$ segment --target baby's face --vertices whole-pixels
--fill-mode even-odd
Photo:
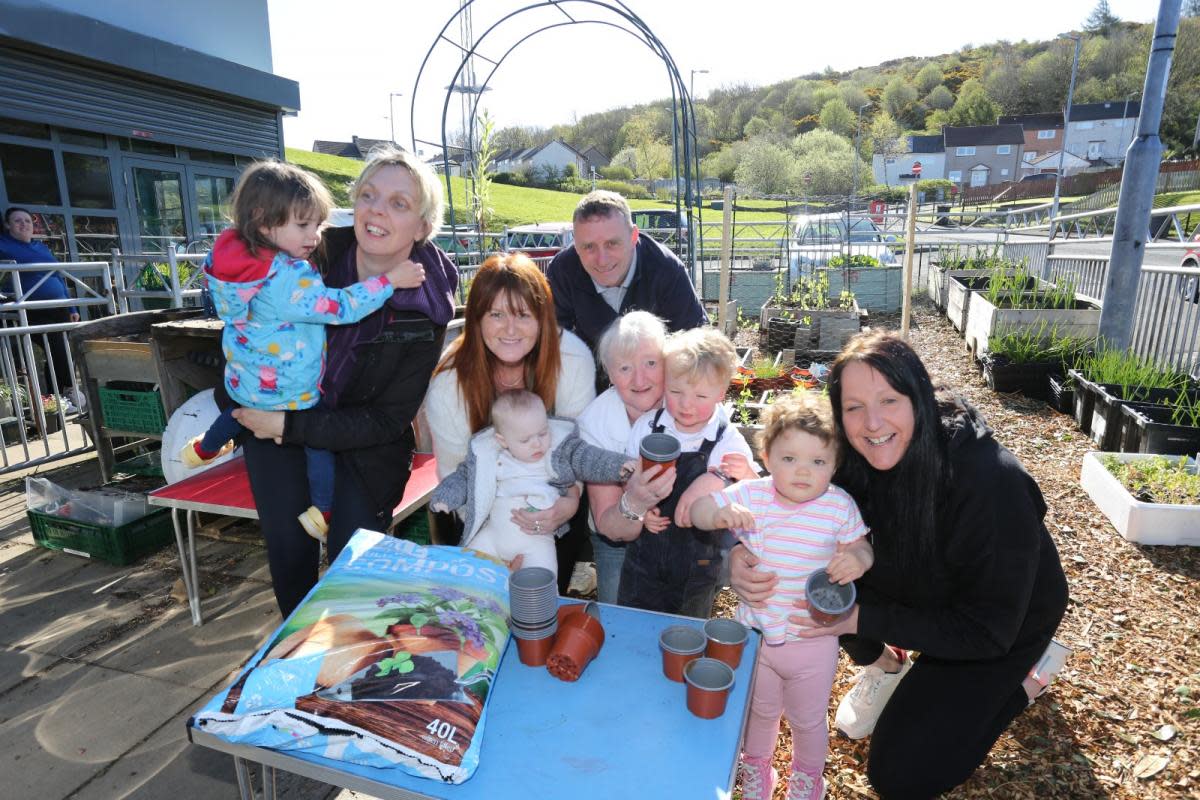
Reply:
[[[503,423],[496,425],[497,442],[519,461],[533,463],[543,458],[550,449],[550,433],[547,415],[543,409],[524,411],[513,415]]]
[[[794,429],[789,429],[778,435],[772,443],[765,460],[778,495],[792,503],[803,503],[821,496],[828,490],[836,465],[836,451],[833,442],[826,443],[815,435]]]

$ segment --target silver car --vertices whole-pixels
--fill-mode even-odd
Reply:
[[[869,218],[857,217],[850,219],[850,234],[848,246],[846,240],[846,215],[837,213],[801,216],[796,220],[793,237],[789,243],[789,271],[792,279],[811,273],[814,268],[827,266],[830,259],[845,254],[848,247],[850,256],[864,255],[876,258],[882,265],[889,266],[896,264],[897,259],[890,246],[896,237],[885,233]]]

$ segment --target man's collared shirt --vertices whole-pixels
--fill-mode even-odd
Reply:
[[[592,282],[598,294],[618,315],[626,293],[633,280],[637,264],[637,252],[635,247],[631,260],[630,266],[623,281],[618,286],[610,287],[602,286],[593,279]]]

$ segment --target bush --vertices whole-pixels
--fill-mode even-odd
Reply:
[[[591,191],[591,181],[576,177],[571,177],[562,179],[558,182],[555,188],[561,191],[581,194],[585,194]]]
[[[602,180],[596,182],[596,188],[612,191],[622,195],[628,199],[651,199],[651,195],[648,190],[641,186],[628,182],[612,180]]]
[[[527,177],[521,173],[505,172],[501,172],[492,176],[492,181],[497,184],[503,184],[524,187],[529,185],[529,181]]]
[[[860,254],[850,256],[848,265],[844,255],[836,255],[829,259],[828,266],[832,268],[839,268],[845,266],[852,268],[867,268],[880,266],[880,262],[876,257]]]
[[[635,176],[632,170],[624,166],[611,165],[599,168],[598,173],[602,178],[615,181],[623,181],[628,182],[632,181]]]

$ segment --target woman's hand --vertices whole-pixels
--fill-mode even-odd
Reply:
[[[857,624],[859,609],[859,605],[855,604],[849,614],[843,619],[831,625],[820,625],[814,621],[806,614],[793,614],[788,617],[788,621],[801,627],[797,634],[802,638],[812,638],[829,635],[834,635],[838,636],[857,633]],[[793,603],[796,609],[807,610],[808,606],[806,600],[800,598]]]
[[[639,460],[632,475],[626,485],[625,490],[627,504],[634,513],[641,513],[655,507],[662,500],[670,495],[673,489],[676,472],[673,466],[664,471],[658,469],[652,473],[652,477],[648,477],[642,468]]]
[[[285,411],[266,411],[242,407],[234,410],[233,416],[241,425],[252,432],[258,439],[273,439],[276,444],[282,444],[285,422]]]
[[[528,511],[524,509],[517,509],[512,512],[511,519],[523,532],[533,535],[553,535],[556,530],[567,523],[574,516],[578,509],[580,500],[578,490],[573,490],[566,495],[560,498],[548,509],[537,511]]]
[[[730,585],[734,592],[750,607],[763,607],[765,603],[773,594],[779,579],[777,573],[756,569],[760,561],[745,546],[739,544],[732,549],[729,555],[730,563]]]

